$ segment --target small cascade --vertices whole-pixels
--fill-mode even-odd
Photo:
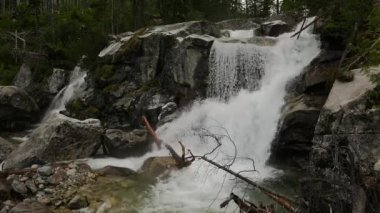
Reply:
[[[245,89],[249,91],[255,91],[260,85],[260,81],[264,73],[264,68],[267,55],[267,49],[254,44],[230,43],[226,43],[218,41],[215,41],[211,49],[209,63],[209,76],[208,97],[216,97],[224,101],[228,100],[230,96],[235,96],[241,89]]]
[[[79,93],[80,93],[81,89],[85,82],[85,78],[87,75],[87,73],[77,66],[72,72],[70,79],[69,84],[65,87],[56,95],[45,114],[44,119],[43,117],[42,122],[47,119],[63,110],[65,110],[65,104],[73,97]]]

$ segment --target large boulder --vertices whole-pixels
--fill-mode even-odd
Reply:
[[[311,105],[309,104],[307,99],[310,97],[302,96],[293,98],[293,100],[289,100],[285,111],[275,140],[272,146],[272,155],[277,159],[285,159],[293,161],[288,163],[297,163],[297,165],[302,166],[303,162],[300,162],[300,159],[307,159],[312,146],[312,139],[314,135],[314,129],[317,122],[320,111],[320,107]]]
[[[36,117],[36,114],[38,114],[39,108],[35,102],[24,90],[19,88],[15,86],[0,86],[0,127],[3,129],[8,129],[23,128],[29,124],[35,121]]]
[[[354,77],[352,82],[345,82],[335,81],[329,96],[320,114],[315,130],[309,168],[311,179],[306,178],[303,182],[304,190],[304,196],[312,209],[317,209],[318,212],[324,212],[329,210],[335,212],[354,212],[358,202],[366,208],[365,212],[369,212],[372,209],[378,209],[377,203],[372,202],[372,195],[380,193],[377,165],[380,159],[380,112],[379,108],[370,104],[372,100],[370,94],[374,93],[375,84],[371,81],[368,73],[364,73],[360,68],[352,71]],[[380,67],[369,68],[369,73],[380,73]],[[332,193],[325,193],[327,191]]]
[[[380,151],[379,147],[380,135],[380,110],[377,109],[367,108],[367,92],[375,88],[375,84],[370,79],[370,75],[365,73],[360,69],[352,71],[355,79],[351,82],[345,82],[335,81],[334,85],[319,117],[318,123],[315,129],[315,133],[313,141],[312,160],[315,165],[322,166],[327,166],[331,164],[332,160],[332,151],[339,141],[345,145],[349,144],[356,148],[360,158],[373,166],[380,158]],[[370,68],[370,73],[380,73],[380,67]]]
[[[152,157],[145,160],[145,161],[142,166],[139,170],[138,172],[144,177],[151,178],[155,178],[159,176],[172,169],[176,168],[176,161],[171,157]]]
[[[29,87],[31,85],[32,81],[32,73],[31,69],[26,63],[22,64],[18,73],[16,76],[14,83],[14,85],[20,88],[25,89]]]
[[[49,93],[55,94],[59,92],[66,84],[68,79],[68,73],[67,71],[63,69],[59,69],[55,68],[54,70],[53,68],[53,74],[49,77],[48,82]]]
[[[40,125],[31,135],[28,141],[10,154],[6,160],[4,167],[7,168],[21,168],[29,166],[33,164],[42,164],[50,162],[54,162],[67,160],[71,160],[88,157],[95,153],[101,144],[102,140],[102,130],[99,120],[91,119],[83,121],[76,120],[61,116],[53,117]]]
[[[13,151],[14,147],[11,143],[5,140],[4,138],[0,137],[0,162],[1,162],[6,159],[7,156]]]
[[[261,24],[261,28],[259,30],[259,34],[263,36],[267,36],[276,37],[291,30],[291,26],[287,23],[281,20],[273,20],[275,21],[271,21],[265,22]]]
[[[113,157],[125,158],[125,157],[133,155],[137,155],[144,152],[147,148],[149,143],[148,138],[147,131],[143,129],[136,129],[130,132],[126,132],[122,130],[116,129],[107,129],[105,133],[105,139],[104,143],[107,150],[107,154]]]

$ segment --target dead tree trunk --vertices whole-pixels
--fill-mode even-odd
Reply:
[[[148,132],[153,138],[154,141],[158,147],[159,148],[161,148],[162,142],[157,135],[150,124],[146,117],[147,116],[143,116],[143,120],[145,125]]]
[[[231,170],[226,168],[219,164],[213,161],[206,158],[207,157],[202,156],[201,159],[223,170],[244,181],[250,185],[258,189],[264,193],[269,197],[274,200],[280,205],[286,209],[291,212],[296,212],[299,210],[295,207],[294,206],[295,202],[289,199],[284,196],[277,193],[271,191],[261,186],[249,179]]]

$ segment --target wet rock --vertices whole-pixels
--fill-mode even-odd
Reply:
[[[157,177],[167,171],[176,167],[176,163],[174,159],[171,157],[151,157],[146,160],[138,172],[144,176],[146,177],[153,178]]]
[[[170,102],[166,104],[162,107],[161,112],[158,117],[158,120],[161,122],[167,117],[172,114],[177,110],[177,104],[173,102]]]
[[[105,144],[106,146],[108,155],[115,157],[123,157],[128,156],[132,154],[139,149],[145,149],[148,144],[148,140],[147,131],[143,129],[136,129],[130,132],[125,132],[121,130],[115,129],[108,129],[105,134],[106,138]]]
[[[0,86],[0,104],[1,102],[0,111],[0,127],[4,129],[8,129],[13,130],[17,129],[24,128],[29,124],[36,121],[36,116],[39,109],[35,102],[24,90],[14,86]]]
[[[13,180],[12,184],[11,185],[13,190],[18,193],[24,195],[26,195],[28,191],[28,190],[25,184],[17,180]]]
[[[6,201],[6,200],[10,199],[11,187],[10,188],[9,183],[8,181],[4,179],[0,179],[0,202]]]
[[[58,167],[54,173],[54,174],[49,177],[48,176],[47,182],[48,182],[53,185],[56,185],[64,181],[66,177],[66,172],[63,168],[59,167]]]
[[[32,75],[31,68],[26,64],[22,64],[18,73],[15,80],[14,85],[20,88],[25,89],[31,85],[32,81]]]
[[[272,156],[278,160],[282,161],[285,160],[294,161],[298,164],[300,160],[307,160],[312,146],[312,141],[314,134],[314,129],[319,117],[320,109],[319,107],[308,106],[304,96],[300,96],[287,101],[287,107],[283,114],[282,120],[280,124],[278,134],[277,132],[276,138],[272,144]]]
[[[9,154],[13,151],[14,147],[11,143],[0,137],[0,162],[4,161]]]
[[[34,194],[37,193],[38,189],[36,185],[33,180],[28,180],[25,182],[25,186],[29,189],[30,192]]]
[[[378,172],[380,172],[380,160],[378,160],[374,166],[374,170]]]
[[[107,166],[103,168],[98,170],[97,172],[101,175],[104,176],[113,176],[128,177],[137,175],[138,174],[134,171],[128,168],[119,167],[111,166]]]
[[[10,213],[48,213],[52,212],[47,206],[41,203],[35,201],[27,200],[28,201],[24,201],[18,204],[14,207],[11,209]]]
[[[91,213],[95,212],[91,209],[87,207],[88,208],[83,208],[73,211],[76,213]]]
[[[79,195],[76,195],[73,199],[72,198],[68,204],[68,208],[72,209],[73,210],[84,208],[88,206],[89,204],[86,197],[83,197]]]
[[[332,89],[319,117],[315,130],[315,134],[313,140],[313,146],[311,154],[311,159],[316,167],[327,168],[331,166],[335,146],[350,146],[354,147],[355,151],[362,163],[362,173],[371,172],[380,157],[380,150],[378,146],[378,141],[380,141],[380,110],[366,107],[366,93],[375,87],[367,74],[363,73],[359,69],[352,71],[354,78],[352,82],[345,82],[335,81]],[[380,73],[380,67],[373,67],[369,69],[369,73]]]
[[[276,21],[271,21],[262,23],[261,28],[261,34],[264,36],[269,36],[276,37],[283,33],[288,32],[292,29],[291,28],[286,22],[279,20],[274,20]]]
[[[109,202],[105,202],[101,204],[97,210],[96,213],[105,213],[109,211],[112,207],[112,206]]]
[[[5,164],[5,168],[21,168],[29,166],[36,163],[44,163],[78,159],[88,157],[95,153],[101,144],[102,132],[99,120],[94,119],[82,121],[67,118],[63,116],[59,116],[50,119],[39,126],[32,134],[27,142],[9,155]]]
[[[38,167],[37,172],[42,176],[49,176],[53,174],[53,170],[51,166],[43,166],[39,168]]]
[[[55,94],[59,92],[65,85],[67,81],[68,73],[66,70],[54,68],[53,71],[53,73],[48,80],[48,84],[49,92],[53,94]]]

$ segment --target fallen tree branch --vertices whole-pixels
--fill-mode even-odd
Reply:
[[[150,124],[147,118],[145,117],[147,116],[144,116],[142,117],[145,125],[148,132],[153,138],[154,142],[155,142],[159,149],[161,149],[162,143],[162,142],[157,135]]]
[[[300,35],[302,32],[313,24],[321,18],[319,16],[317,17],[311,22],[305,26],[303,27],[301,27],[301,29],[292,35],[291,38],[295,37],[296,35]]]
[[[208,159],[204,156],[202,156],[201,159],[227,172],[253,186],[258,189],[264,193],[269,197],[274,200],[280,205],[286,209],[291,212],[296,212],[299,210],[298,209],[294,207],[295,202],[289,199],[284,196],[277,193],[271,191],[261,186],[249,179],[229,169],[228,169],[217,163]]]

